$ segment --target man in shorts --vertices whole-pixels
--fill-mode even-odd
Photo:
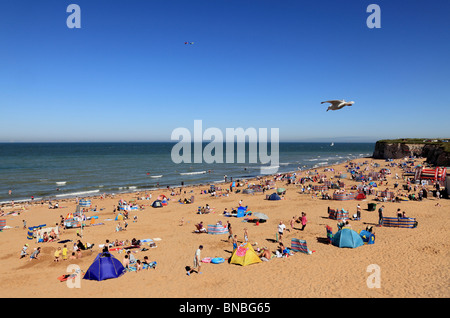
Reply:
[[[203,248],[203,246],[201,244],[198,249],[196,251],[194,257],[193,264],[193,268],[188,271],[187,270],[187,275],[189,275],[196,269],[197,269],[197,273],[199,274],[203,273],[201,271],[201,251]]]

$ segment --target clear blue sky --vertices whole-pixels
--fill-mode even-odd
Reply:
[[[383,138],[412,137],[449,137],[450,99],[450,0],[419,1],[385,0],[324,0],[312,1],[290,0],[135,0],[130,1],[104,0],[70,0],[20,1],[0,1],[0,141],[166,141],[177,126],[192,130],[194,119],[202,119],[204,127],[231,128],[279,128],[281,141],[347,140],[354,141],[371,141]],[[381,29],[369,29],[366,24],[367,6],[373,2],[381,7]],[[66,7],[73,2],[81,7],[81,29],[68,29]],[[319,102],[331,99],[355,100],[355,106],[332,112]],[[194,45],[185,45],[184,41],[193,41]]]

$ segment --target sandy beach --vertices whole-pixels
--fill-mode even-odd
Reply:
[[[228,196],[214,197],[199,192],[208,189],[208,185],[183,188],[186,194],[171,196],[170,190],[151,192],[152,200],[138,200],[144,193],[132,193],[104,198],[92,197],[92,207],[97,206],[97,212],[88,212],[87,216],[96,215],[104,225],[88,226],[84,229],[82,241],[96,244],[92,250],[83,251],[81,259],[54,262],[54,251],[63,245],[56,242],[42,243],[27,239],[27,230],[22,227],[25,219],[28,227],[43,224],[52,226],[60,221],[60,217],[76,210],[76,199],[59,200],[60,209],[49,209],[47,204],[36,203],[28,205],[7,206],[2,209],[4,213],[17,211],[21,214],[2,216],[9,228],[0,232],[0,274],[2,278],[1,297],[12,298],[23,297],[32,298],[51,297],[124,298],[129,297],[200,298],[307,298],[311,297],[340,298],[354,297],[359,298],[402,298],[431,297],[446,298],[450,296],[450,244],[447,236],[450,225],[450,201],[429,197],[423,201],[375,202],[373,194],[361,201],[352,200],[346,201],[324,200],[311,194],[302,193],[300,184],[288,184],[284,181],[276,181],[276,187],[283,187],[287,190],[283,200],[269,201],[264,198],[276,190],[253,194],[232,193]],[[282,239],[288,247],[292,238],[305,239],[312,254],[297,253],[287,258],[277,258],[243,267],[225,262],[221,264],[202,263],[202,274],[186,275],[185,266],[192,266],[194,254],[199,245],[203,245],[202,257],[221,257],[228,260],[232,252],[232,243],[227,241],[227,235],[194,234],[195,225],[201,221],[206,225],[229,221],[240,243],[244,238],[244,228],[248,229],[249,241],[257,248],[267,247],[273,252],[277,246],[276,238],[277,226],[281,220],[290,229],[289,222],[294,216],[298,217],[305,211],[308,221],[304,230],[300,230],[301,224],[297,223]],[[127,273],[116,279],[97,281],[81,280],[81,288],[69,288],[65,282],[60,282],[57,278],[65,273],[69,264],[76,264],[85,272],[102,249],[98,246],[106,241],[155,238],[156,247],[134,253],[135,257],[142,260],[144,256],[157,263],[156,269]],[[331,226],[336,233],[338,221],[328,218],[327,208],[345,209],[354,215],[358,203],[362,206],[361,220],[349,222],[357,233],[372,224],[376,239],[375,244],[362,246],[354,249],[340,248],[326,243],[326,225]],[[372,202],[385,206],[384,215],[394,217],[398,208],[419,221],[416,229],[377,227],[378,211],[367,211],[367,205]],[[105,221],[116,217],[113,210],[120,199],[128,201],[134,199],[144,209],[130,212],[126,231],[115,232],[117,221]],[[259,224],[244,222],[244,218],[222,216],[224,209],[230,210],[237,207],[240,200],[253,212],[261,212],[269,215],[269,221]],[[368,267],[373,264],[378,265],[380,270],[380,288],[369,288],[367,282],[369,276]],[[29,243],[29,254],[39,245],[42,250],[38,260],[29,261],[29,257],[19,258],[22,246]],[[379,185],[378,189],[393,188],[395,172],[401,177],[401,169],[395,166],[387,177],[388,185]],[[160,193],[170,198],[168,205],[161,208],[152,208],[151,204]],[[321,174],[326,174],[329,181],[339,171],[346,173],[345,164],[333,166],[335,171],[324,172],[322,167],[316,170]],[[65,229],[59,236],[59,240],[77,240],[77,229]],[[380,166],[376,171],[386,166],[388,162],[362,157],[352,162],[377,162]],[[197,214],[198,208],[207,204],[214,209],[210,214]],[[194,196],[194,204],[181,204],[176,201]],[[346,178],[345,188],[361,183]],[[122,262],[124,254],[116,251],[112,255]],[[296,178],[306,176],[306,171],[300,171]],[[229,183],[217,184],[224,189],[229,188]],[[400,178],[399,189],[406,182]],[[133,222],[133,216],[137,216],[137,222]],[[70,251],[72,243],[67,243]],[[247,180],[257,184],[256,180]]]

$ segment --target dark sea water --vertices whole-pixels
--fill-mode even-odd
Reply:
[[[35,200],[51,198],[84,197],[106,193],[116,193],[148,190],[182,185],[205,184],[224,181],[224,175],[236,179],[261,175],[265,165],[260,162],[249,164],[248,144],[244,163],[228,163],[223,159],[224,163],[181,163],[177,164],[172,161],[171,152],[175,143],[154,143],[0,143],[0,202],[28,200],[34,195]],[[307,143],[279,143],[279,163],[277,169],[279,173],[293,171],[299,168],[319,168],[352,159],[372,156],[375,143]]]

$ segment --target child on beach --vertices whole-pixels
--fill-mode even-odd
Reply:
[[[237,248],[238,244],[237,246],[237,235],[234,235],[233,240],[233,250]]]
[[[229,242],[230,238],[231,240],[233,236],[232,235],[232,229],[231,225],[229,221],[227,221],[227,228],[229,233],[227,241],[228,240]]]
[[[292,216],[294,217],[290,220],[290,225],[292,231],[294,229],[294,225],[296,217],[297,216]]]
[[[27,244],[25,244],[22,249],[20,254],[20,258],[22,258],[26,256],[27,254],[28,256],[27,250],[29,245]]]
[[[61,252],[61,248],[59,247],[58,247],[54,254],[55,260],[54,258],[54,262],[59,262],[59,260]]]
[[[63,249],[62,250],[62,256],[63,260],[67,260],[67,254],[68,252],[67,245],[64,245]]]
[[[29,259],[30,261],[34,259],[38,259],[38,256],[40,252],[41,247],[36,247],[38,248],[35,248],[32,254],[31,254]]]
[[[303,231],[307,223],[306,214],[307,213],[302,212],[301,221],[302,226],[301,231]]]

